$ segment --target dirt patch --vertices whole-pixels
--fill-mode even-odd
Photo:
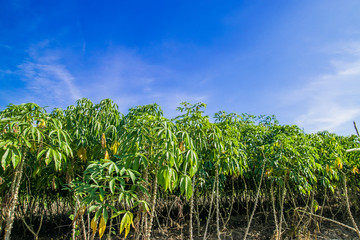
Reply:
[[[295,232],[288,226],[283,228],[287,229],[283,233],[283,239],[306,239],[329,240],[336,240],[343,239],[345,240],[358,239],[356,233],[351,230],[334,223],[323,221],[318,228],[313,228]],[[264,217],[259,215],[254,217],[247,238],[249,240],[270,240],[274,239],[275,224],[272,221],[264,219]],[[152,239],[161,240],[185,240],[189,239],[189,228],[187,223],[176,227],[156,226],[152,233]],[[222,229],[221,234],[221,239],[226,240],[239,240],[243,239],[247,225],[247,218],[245,214],[240,216],[232,216],[228,224],[226,229]],[[70,239],[71,235],[71,222],[64,223],[65,219],[61,222],[65,224],[60,228],[51,224],[44,223],[39,239],[42,240],[61,240]],[[23,231],[19,232],[20,226],[14,226],[12,239],[33,239],[33,236],[29,232]],[[207,240],[217,240],[216,226],[215,221],[209,225]],[[205,227],[203,223],[199,229],[194,226],[193,235],[194,233],[194,240],[202,240]],[[132,229],[127,239],[135,239],[134,229]],[[116,240],[124,239],[123,236],[113,236],[110,238]],[[351,222],[342,220],[341,222],[352,227]],[[106,239],[106,232],[102,239]]]

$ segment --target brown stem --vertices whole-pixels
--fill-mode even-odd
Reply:
[[[206,240],[207,232],[211,217],[211,214],[213,202],[215,193],[216,180],[215,178],[213,185],[211,197],[209,209],[208,217],[206,225],[204,234],[203,239],[204,240]]]
[[[81,220],[82,227],[84,239],[85,240],[89,239],[87,237],[87,235],[86,228],[83,214],[81,217]]]
[[[113,223],[113,218],[110,219],[109,230],[107,235],[107,239],[110,240],[111,240],[111,236]],[[113,209],[111,209],[111,217],[113,214]],[[114,206],[114,203],[113,204]]]
[[[282,232],[282,228],[283,212],[284,203],[286,192],[286,188],[284,184],[282,195],[281,203],[280,214],[279,227],[278,240],[282,239],[281,238]]]
[[[151,208],[150,216],[148,224],[146,231],[145,239],[148,240],[151,238],[152,225],[154,217],[156,213],[155,208],[156,208],[157,192],[157,178],[155,174],[153,185],[152,203]],[[156,170],[155,173],[157,172]]]
[[[220,235],[219,217],[220,213],[219,204],[219,174],[218,167],[216,167],[216,220],[217,236],[218,240],[221,240]]]
[[[224,224],[223,228],[225,231],[226,227],[226,226],[229,221],[231,217],[232,212],[235,199],[235,194],[234,181],[234,177],[232,177],[232,192],[231,201],[231,205],[228,217]]]
[[[18,203],[18,198],[20,185],[22,177],[24,165],[25,153],[24,153],[22,158],[20,162],[17,166],[14,175],[14,179],[11,187],[13,191],[11,193],[11,201],[9,205],[9,207],[5,213],[6,224],[4,236],[4,240],[10,240],[10,237],[15,215],[14,213],[16,207]]]
[[[360,135],[356,125],[355,121],[353,121],[354,127],[358,136],[360,137]]]
[[[275,235],[275,239],[278,239],[279,233],[279,227],[278,223],[276,210],[275,199],[274,195],[273,182],[271,182],[271,195],[272,205],[274,218],[276,230]]]
[[[335,220],[328,218],[315,214],[310,213],[299,209],[295,209],[295,211],[298,211],[312,216],[320,218],[324,220],[329,221],[344,227],[354,231],[357,232],[355,228],[349,226]]]
[[[259,185],[257,191],[257,193],[254,206],[252,213],[249,220],[247,228],[245,232],[244,237],[243,239],[246,240],[246,238],[248,234],[251,224],[252,219],[255,213],[256,207],[257,207],[257,203],[259,198],[261,186],[263,179],[266,158],[264,158],[262,169],[262,171]]]
[[[200,224],[200,216],[199,207],[199,203],[197,199],[196,202],[196,211],[197,227],[197,233],[199,237],[200,235],[200,229],[201,231],[200,227],[201,229]]]
[[[37,232],[35,232],[33,228],[28,225],[23,216],[20,217],[20,218],[28,230],[34,235],[34,239],[37,240],[39,235],[39,233],[41,229],[43,221],[44,213],[42,212],[39,226]]]
[[[77,224],[78,212],[78,208],[80,208],[79,204],[79,200],[77,195],[76,198],[74,209],[74,213],[73,217],[74,217],[72,224],[72,239],[75,240],[76,238],[76,228]]]
[[[346,180],[346,176],[344,174],[344,186],[345,194],[347,209],[348,213],[354,227],[359,238],[360,240],[360,232],[356,223],[352,215],[350,207],[348,195],[347,188]]]
[[[189,240],[193,240],[193,217],[194,201],[194,195],[195,191],[194,188],[195,177],[193,176],[192,180],[192,184],[193,194],[191,195],[190,202],[190,212],[189,229]]]

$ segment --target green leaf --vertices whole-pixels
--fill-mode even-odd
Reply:
[[[319,207],[319,205],[317,201],[315,200],[313,200],[313,206],[315,213],[316,213]]]
[[[129,174],[131,179],[134,184],[136,179],[136,178],[134,173],[130,170],[128,170],[128,174]]]
[[[10,149],[6,149],[5,153],[3,155],[1,160],[1,164],[4,170],[6,167],[6,159],[9,153]]]
[[[96,221],[100,216],[102,212],[103,208],[104,207],[100,207],[95,214],[94,218],[95,218]]]
[[[98,206],[97,205],[93,205],[88,208],[88,213],[90,213],[94,211],[94,210],[98,208]]]
[[[17,165],[16,156],[13,150],[11,152],[11,158],[14,169],[15,169]]]
[[[107,223],[108,217],[108,213],[105,207],[103,209],[103,215],[105,223]]]
[[[191,198],[193,192],[191,178],[188,176],[184,175],[181,177],[180,184],[180,188],[181,194],[184,194],[185,192],[185,196],[189,199]]]
[[[122,214],[126,212],[126,210],[120,210],[122,211],[118,211],[112,215],[110,219],[111,219],[115,218],[121,214]]]
[[[100,196],[100,201],[103,202],[105,197],[105,194],[103,188],[100,188],[99,191],[100,191],[99,198]]]
[[[114,194],[115,190],[115,180],[117,179],[112,179],[109,183],[109,187],[112,194]]]

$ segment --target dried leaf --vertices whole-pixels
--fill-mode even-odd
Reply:
[[[97,221],[95,217],[91,220],[91,228],[93,232],[92,235],[94,236],[96,232],[97,228]]]
[[[104,159],[109,160],[110,158],[107,150],[105,153]]]
[[[101,142],[102,148],[105,148],[106,146],[106,138],[104,133],[103,133],[101,138]]]
[[[99,234],[100,240],[105,232],[106,228],[106,224],[104,220],[104,219],[103,215],[100,220],[99,229]]]

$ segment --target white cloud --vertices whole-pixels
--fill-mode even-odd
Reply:
[[[130,108],[135,106],[156,103],[160,105],[166,115],[170,117],[174,115],[179,104],[184,101],[191,101],[189,102],[199,101],[206,98],[204,93],[198,91],[196,92],[189,88],[185,80],[180,80],[183,76],[175,69],[161,65],[153,64],[143,59],[134,51],[119,48],[109,52],[107,52],[98,57],[96,66],[83,75],[82,74],[83,81],[87,80],[87,87],[81,91],[93,101],[98,101],[104,98],[109,98],[118,104],[121,112],[125,113]]]
[[[14,72],[25,83],[25,87],[20,89],[13,97],[6,96],[7,100],[15,103],[24,102],[35,102],[42,106],[57,107],[65,107],[74,103],[79,98],[86,97],[95,103],[106,98],[110,98],[118,105],[121,112],[126,113],[129,108],[139,105],[158,103],[163,109],[166,116],[171,117],[176,114],[176,109],[182,101],[195,102],[209,100],[206,93],[190,87],[195,83],[190,84],[185,79],[192,76],[185,76],[175,68],[153,64],[143,58],[135,51],[119,48],[108,50],[87,56],[86,60],[70,52],[70,56],[75,56],[75,60],[69,58],[68,52],[53,48],[50,41],[45,40],[28,48],[28,58],[18,65],[18,70]],[[80,63],[78,65],[69,67],[72,62]],[[0,71],[0,75],[5,73]]]
[[[304,128],[306,132],[313,132],[325,130],[341,134],[349,134],[353,133],[352,125],[352,121],[360,117],[360,59],[359,50],[360,45],[352,43],[348,46],[344,46],[340,49],[344,51],[337,50],[336,60],[331,60],[332,69],[331,73],[322,74],[315,78],[302,88],[291,92],[286,96],[285,100],[290,107],[297,108],[301,113],[294,119],[295,123]],[[350,51],[351,47],[354,51]]]
[[[27,101],[31,100],[43,106],[62,107],[73,102],[81,97],[81,93],[76,84],[76,80],[64,64],[59,63],[61,56],[60,52],[50,51],[47,48],[49,43],[48,41],[44,41],[36,45],[31,46],[28,50],[29,55],[28,59],[18,66],[18,73],[21,79],[25,82],[26,94],[23,98]]]
[[[80,93],[74,83],[74,78],[64,65],[56,64],[57,63],[49,64],[43,64],[36,62],[27,62],[18,66],[25,77],[27,84],[27,88],[35,93],[39,98],[46,97],[47,101],[51,99],[57,101],[65,98],[67,99],[76,100],[81,97]]]

